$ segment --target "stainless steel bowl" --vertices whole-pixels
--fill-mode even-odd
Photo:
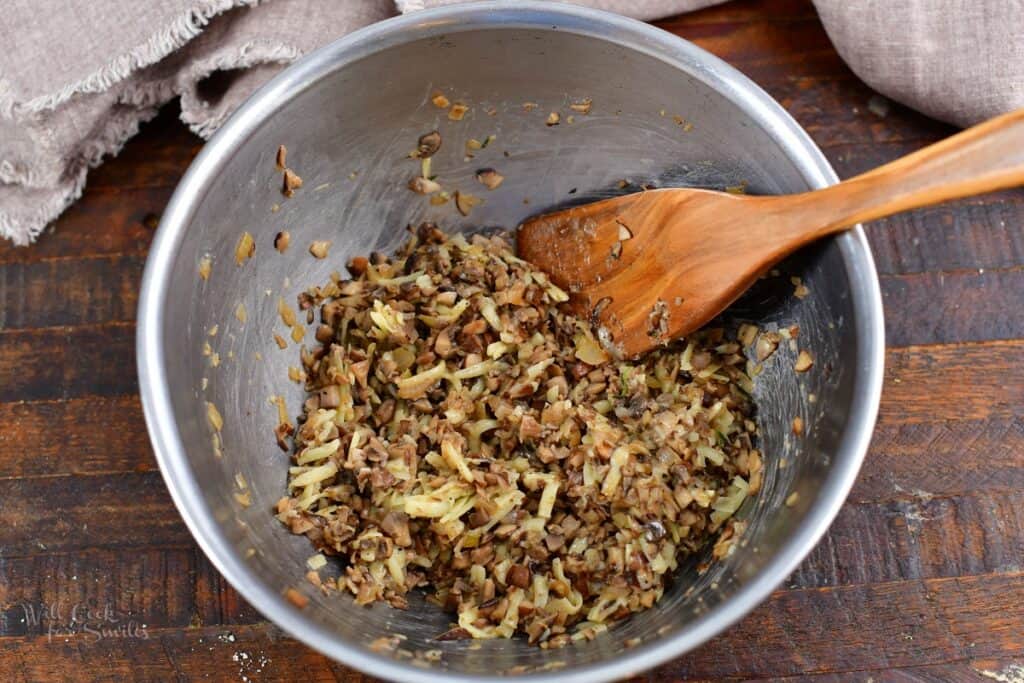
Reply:
[[[765,489],[739,513],[751,522],[739,551],[701,575],[688,563],[662,601],[595,640],[545,652],[520,641],[437,642],[434,638],[449,627],[449,617],[417,598],[408,611],[356,607],[348,597],[319,595],[301,578],[311,549],[305,538],[289,535],[269,512],[285,489],[287,458],[272,442],[275,413],[267,397],[283,393],[293,414],[299,413],[302,391],[285,377],[298,349],[279,350],[273,339],[278,295],[292,301],[301,288],[323,281],[351,255],[393,248],[402,240],[405,224],[433,217],[449,229],[505,225],[545,208],[620,192],[618,182],[722,187],[743,182],[752,193],[786,193],[827,185],[837,179],[819,150],[781,107],[737,71],[692,45],[650,26],[601,12],[542,2],[453,6],[386,21],[324,47],[288,69],[249,100],[199,154],[167,207],[146,267],[139,312],[138,352],[141,392],[152,441],[169,490],[191,531],[212,562],[249,602],[295,637],[347,665],[396,681],[487,680],[515,672],[536,680],[596,682],[639,672],[693,649],[745,615],[789,574],[826,530],[854,481],[869,441],[879,399],[883,364],[883,322],[877,277],[864,235],[859,229],[806,251],[782,267],[783,277],[768,278],[725,317],[752,317],[764,325],[800,325],[799,346],[812,352],[816,366],[806,375],[793,374],[793,352],[785,343],[757,381],[767,474]],[[449,205],[434,207],[402,188],[416,168],[405,156],[419,134],[438,126],[445,139],[433,167],[448,182],[471,188],[478,167],[495,166],[508,179],[466,220]],[[292,199],[282,199],[273,157],[280,143],[305,184]],[[428,100],[435,88],[473,105],[465,120],[451,123]],[[213,455],[205,400],[223,413],[223,457]],[[234,248],[244,229],[256,236],[256,256],[241,268],[234,263]],[[312,239],[333,239],[330,259],[316,262],[305,249]],[[464,160],[464,142],[494,134],[497,139],[470,161]],[[593,111],[567,123],[570,100],[592,97]],[[310,604],[300,611],[281,596],[289,585],[310,595]],[[235,500],[237,472],[248,481],[253,505],[244,509]],[[376,651],[370,644],[391,633],[404,635],[397,652]],[[291,231],[293,247],[284,255],[274,252],[272,238],[282,228]],[[811,295],[797,302],[787,275],[801,275]],[[791,436],[791,420],[801,415],[809,432],[802,439]],[[205,282],[196,273],[203,255],[212,257],[212,274]],[[547,128],[543,121],[550,110],[562,111],[562,125]],[[206,341],[221,358],[215,369],[201,351]],[[245,325],[233,315],[239,302],[248,310]],[[421,654],[439,648],[441,660],[428,662]]]

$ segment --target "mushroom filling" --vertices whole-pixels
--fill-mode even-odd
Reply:
[[[518,632],[546,648],[597,635],[612,622],[656,604],[681,559],[712,544],[715,559],[728,555],[744,528],[732,515],[761,485],[762,464],[743,349],[721,329],[707,329],[667,344],[633,362],[609,358],[588,324],[562,305],[570,298],[543,273],[515,256],[504,235],[448,236],[432,224],[422,224],[395,256],[352,260],[351,279],[336,278],[299,296],[301,307],[321,311],[316,350],[302,352],[308,396],[294,433],[293,465],[289,471],[288,494],[277,503],[277,516],[293,533],[306,535],[319,552],[337,558],[343,570],[337,581],[323,579],[319,587],[351,592],[359,605],[382,601],[404,609],[410,589],[424,586],[430,599],[454,614],[457,623],[443,639],[510,637]],[[276,434],[284,448],[289,429]]]

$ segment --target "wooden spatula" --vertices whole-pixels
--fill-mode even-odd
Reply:
[[[787,196],[747,196],[692,189],[658,189],[613,198],[529,219],[520,226],[517,239],[519,255],[547,272],[556,284],[569,291],[576,312],[590,317],[607,349],[619,357],[632,357],[704,325],[733,302],[774,264],[808,243],[862,222],[935,203],[1024,184],[1024,109],[991,120],[872,171],[824,189]]]

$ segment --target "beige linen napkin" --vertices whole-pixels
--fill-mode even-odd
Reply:
[[[285,64],[332,39],[399,12],[410,12],[463,0],[167,0],[5,0],[0,17],[0,39],[6,48],[0,56],[0,236],[25,245],[82,193],[88,169],[116,152],[161,105],[180,96],[183,121],[202,137],[210,136],[237,105]],[[1024,105],[1024,0],[814,0],[832,40],[855,72],[881,93],[943,120],[963,125]],[[578,3],[644,19],[653,19],[716,4],[722,0],[573,0]],[[214,72],[226,72],[217,89],[201,85]]]
[[[209,137],[239,103],[283,66],[307,52],[353,30],[395,14],[393,0],[355,0],[333,3],[310,0],[144,0],[4,0],[4,11],[0,13],[0,41],[6,46],[0,58],[0,236],[25,245],[82,193],[88,169],[116,152],[161,105],[180,95],[183,121],[202,137]],[[226,91],[215,96],[198,84],[218,70],[231,73]]]
[[[1024,107],[1024,0],[814,0],[827,32],[839,53],[858,76],[882,94],[943,121],[965,126],[1013,109]]]

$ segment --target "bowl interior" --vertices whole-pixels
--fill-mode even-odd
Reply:
[[[784,342],[756,381],[763,451],[766,455],[765,487],[740,513],[751,525],[735,554],[701,574],[690,561],[661,602],[596,639],[555,651],[541,651],[521,641],[439,642],[433,638],[449,628],[450,617],[416,597],[406,612],[381,605],[360,609],[345,595],[322,596],[302,579],[312,548],[304,537],[291,536],[272,516],[272,506],[284,494],[288,457],[274,443],[275,410],[267,397],[282,394],[292,415],[300,413],[303,389],[287,377],[288,366],[299,366],[298,344],[280,350],[272,335],[289,336],[276,311],[279,296],[293,305],[300,290],[324,282],[353,255],[393,249],[405,238],[405,225],[431,219],[447,230],[469,231],[482,226],[514,227],[523,217],[551,207],[635,190],[639,186],[743,186],[753,194],[803,191],[813,183],[772,131],[733,96],[716,91],[698,64],[684,70],[660,57],[572,27],[522,24],[434,26],[425,21],[405,38],[367,43],[352,60],[339,52],[333,67],[290,84],[289,97],[262,106],[276,111],[220,144],[193,197],[163,277],[166,297],[158,331],[165,353],[162,366],[185,459],[165,469],[172,487],[197,487],[199,498],[178,495],[187,517],[202,518],[217,540],[204,543],[219,565],[245,565],[239,587],[248,595],[276,594],[293,585],[311,599],[301,612],[279,600],[255,605],[270,615],[310,627],[319,646],[335,642],[382,657],[474,676],[598,665],[620,656],[627,643],[640,650],[698,624],[758,577],[815,508],[848,422],[856,375],[866,361],[853,330],[856,306],[850,294],[855,277],[842,239],[805,251],[765,279],[724,317],[727,324],[750,319],[765,327],[799,325],[798,345],[811,351],[816,364],[809,374],[794,374],[795,348]],[[466,218],[450,203],[436,207],[404,188],[420,164],[407,158],[419,135],[436,127],[444,138],[432,168],[446,187],[460,187],[486,199]],[[304,186],[290,199],[283,198],[274,154],[281,143]],[[213,402],[223,416],[223,456],[214,457],[204,401]],[[451,121],[429,99],[436,89],[471,107],[462,121]],[[473,173],[484,166],[498,169],[507,180],[491,193],[475,182]],[[243,230],[255,237],[255,257],[238,267],[233,252]],[[306,249],[314,238],[333,241],[328,260],[314,260]],[[239,472],[249,487],[252,506],[242,507],[235,498]],[[272,248],[275,234],[289,230],[293,247],[282,255]],[[802,302],[794,298],[790,276],[800,276],[811,292]],[[495,138],[468,160],[466,141]],[[207,281],[198,277],[199,261],[208,254],[213,266]],[[797,415],[805,421],[806,436],[794,438],[790,424]],[[588,98],[594,103],[588,116],[567,105]],[[396,648],[382,647],[381,636],[403,635]],[[550,111],[561,112],[560,125],[544,125]],[[235,315],[240,303],[247,312],[244,324]],[[441,650],[439,661],[426,661],[430,650]],[[214,368],[204,346],[220,357]]]

